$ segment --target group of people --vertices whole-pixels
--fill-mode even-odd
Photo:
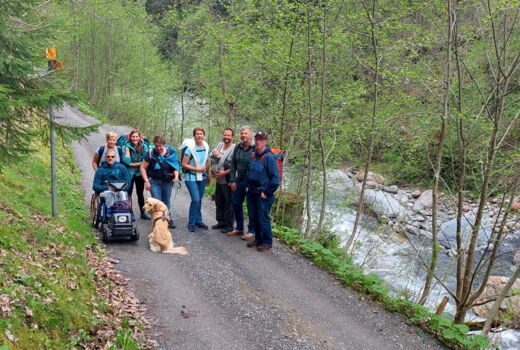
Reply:
[[[180,148],[180,156],[175,148],[167,144],[162,136],[154,136],[152,148],[145,142],[139,130],[134,129],[127,136],[122,147],[117,146],[117,135],[112,132],[106,133],[106,144],[98,148],[93,156],[92,163],[95,173],[93,188],[96,193],[108,190],[105,181],[124,180],[129,184],[125,189],[131,198],[134,184],[142,219],[149,220],[150,216],[143,211],[144,201],[144,189],[150,191],[152,197],[160,200],[165,203],[169,210],[169,227],[175,228],[171,206],[171,194],[174,186],[180,186],[181,174],[191,197],[188,219],[188,230],[194,233],[197,229],[208,230],[209,228],[203,221],[201,206],[206,186],[212,179],[216,181],[215,199],[217,224],[210,227],[231,236],[239,236],[248,241],[247,246],[265,252],[272,249],[272,234],[270,213],[274,200],[274,194],[281,182],[276,159],[267,145],[267,134],[259,130],[253,135],[251,128],[244,125],[240,130],[240,143],[234,144],[234,129],[224,128],[221,141],[211,151],[205,139],[206,135],[204,127],[193,128],[193,138],[185,140]],[[249,219],[247,231],[245,230],[243,204],[246,200]]]

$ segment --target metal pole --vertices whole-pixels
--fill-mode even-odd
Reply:
[[[50,135],[51,157],[51,184],[52,206],[52,216],[56,218],[57,212],[57,204],[56,206],[57,201],[56,180],[56,155],[55,138],[54,121],[55,117],[53,108],[51,107],[49,111],[50,121]]]

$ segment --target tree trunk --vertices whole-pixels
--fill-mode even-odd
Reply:
[[[312,223],[311,216],[311,210],[310,206],[311,194],[312,170],[312,142],[313,126],[312,103],[312,94],[311,90],[312,74],[312,64],[311,45],[310,10],[310,4],[308,4],[307,15],[307,42],[308,76],[307,81],[308,115],[309,131],[308,129],[307,160],[307,172],[306,195],[306,213],[307,219],[304,236],[308,237],[310,232]]]
[[[325,0],[324,4],[323,25],[322,63],[320,85],[321,90],[320,95],[319,120],[318,135],[321,155],[322,175],[322,192],[321,207],[319,219],[314,236],[318,235],[322,230],[323,223],[325,218],[328,185],[327,176],[327,153],[325,149],[323,132],[324,124],[324,115],[325,93],[326,84],[325,79],[327,68],[327,29],[328,4]]]
[[[419,300],[419,304],[424,304],[429,295],[433,278],[437,263],[437,259],[439,247],[437,242],[438,226],[438,190],[442,163],[442,159],[444,151],[444,145],[446,136],[447,124],[450,113],[450,99],[451,87],[452,65],[452,49],[454,28],[456,24],[456,20],[455,11],[452,0],[447,0],[448,16],[447,55],[445,77],[445,83],[444,103],[443,101],[444,108],[440,123],[440,129],[437,152],[434,167],[434,181],[432,187],[432,254],[422,294]]]
[[[362,4],[370,24],[370,33],[374,62],[374,72],[372,84],[373,94],[371,122],[369,141],[369,148],[364,168],[364,174],[362,186],[359,198],[356,216],[352,232],[344,248],[346,251],[350,250],[354,242],[363,210],[364,204],[364,197],[369,169],[372,159],[375,141],[375,131],[377,114],[379,91],[379,54],[377,40],[375,30],[375,12],[376,0],[372,0],[372,8],[368,9],[364,0],[362,0]]]

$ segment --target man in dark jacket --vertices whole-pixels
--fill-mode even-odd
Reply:
[[[109,150],[106,154],[106,161],[102,163],[100,167],[96,171],[94,178],[93,185],[93,190],[98,194],[109,189],[108,184],[107,186],[106,181],[127,181],[127,185],[125,186],[124,191],[128,191],[131,181],[131,176],[129,172],[126,167],[122,164],[116,161],[116,156],[115,151]]]
[[[236,225],[236,229],[224,229],[221,231],[231,236],[242,234],[242,239],[247,240],[254,237],[254,230],[250,220],[248,227],[248,232],[244,233],[244,222],[243,203],[246,197],[246,188],[247,172],[250,160],[254,150],[254,146],[252,143],[252,133],[250,127],[244,125],[240,130],[240,136],[241,142],[235,146],[232,158],[229,176],[230,178],[229,185],[233,193],[232,196],[232,201]]]
[[[272,249],[272,235],[270,211],[275,199],[274,194],[280,184],[280,179],[277,162],[269,147],[266,146],[267,138],[265,132],[259,131],[255,133],[255,153],[249,164],[247,175],[246,187],[248,204],[250,219],[254,226],[255,232],[255,240],[248,243],[246,247],[257,248],[258,251],[265,252]]]

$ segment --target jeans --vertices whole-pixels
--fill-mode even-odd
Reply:
[[[202,219],[201,208],[202,199],[204,195],[204,192],[206,184],[206,179],[200,181],[185,181],[186,186],[190,194],[191,200],[190,208],[189,209],[189,213],[188,226],[192,226],[203,223]]]
[[[236,225],[236,229],[240,231],[244,231],[244,222],[243,203],[246,197],[245,184],[236,183],[236,191],[232,195],[232,203],[235,217]],[[250,219],[248,227],[248,232],[254,234],[255,232],[254,226],[251,223],[251,212],[248,204],[248,212]]]
[[[129,197],[131,197],[133,192],[134,184],[135,184],[136,191],[137,195],[139,208],[141,213],[141,215],[144,211],[143,207],[145,202],[143,193],[144,191],[144,184],[145,184],[143,179],[142,176],[133,175],[132,180],[128,193]]]
[[[262,199],[258,194],[248,194],[247,199],[250,217],[250,221],[253,225],[255,230],[255,239],[257,244],[264,244],[269,247],[272,247],[272,233],[270,211],[275,199],[273,194],[265,199]]]
[[[217,221],[221,226],[229,228],[233,228],[234,220],[234,216],[232,203],[231,199],[232,195],[232,192],[230,188],[227,184],[218,184],[217,182],[215,195],[216,213],[216,217]]]
[[[163,182],[163,181],[151,179],[150,183],[151,187],[150,191],[153,198],[160,200],[168,207],[169,211],[169,215],[170,219],[174,219],[173,218],[170,201],[171,196],[173,187],[173,183],[170,181]]]

